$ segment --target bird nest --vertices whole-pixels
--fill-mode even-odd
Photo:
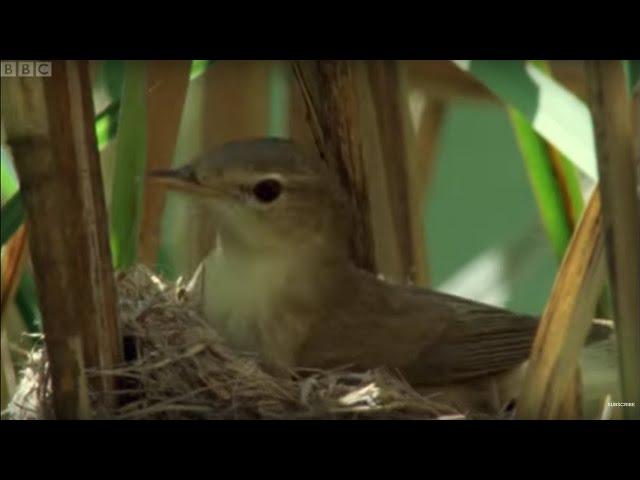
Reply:
[[[119,302],[118,309],[124,340],[127,362],[107,372],[86,371],[89,379],[96,374],[113,375],[117,380],[117,390],[99,393],[90,391],[91,409],[93,417],[104,419],[426,419],[467,418],[452,407],[440,402],[435,398],[422,396],[410,387],[397,373],[384,369],[366,371],[334,370],[278,370],[264,363],[257,356],[232,350],[202,316],[196,302],[183,282],[171,283],[163,280],[144,267],[139,266],[117,275]],[[16,394],[3,417],[15,419],[54,419],[49,371],[45,348],[39,347],[32,351]]]

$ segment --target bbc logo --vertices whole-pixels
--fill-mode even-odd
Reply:
[[[2,61],[0,64],[0,77],[51,77],[52,66],[51,62],[31,61]]]

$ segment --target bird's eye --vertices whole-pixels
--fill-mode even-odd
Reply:
[[[260,202],[265,203],[270,203],[276,200],[281,194],[282,186],[278,180],[272,179],[265,179],[255,184],[253,188],[253,194]]]

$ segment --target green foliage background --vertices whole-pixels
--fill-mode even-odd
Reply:
[[[534,198],[506,110],[492,105],[459,104],[452,106],[446,118],[436,165],[436,174],[427,197],[425,219],[428,259],[434,286],[438,286],[467,263],[490,248],[507,249],[520,243],[534,247],[521,253],[520,267],[512,278],[512,287],[507,306],[520,311],[534,313],[541,312],[549,293],[557,267],[553,252],[543,232]]]

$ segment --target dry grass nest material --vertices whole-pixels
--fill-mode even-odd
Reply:
[[[463,418],[458,412],[434,399],[421,396],[396,374],[382,369],[363,372],[336,370],[275,371],[250,354],[233,351],[204,319],[184,283],[180,281],[174,284],[162,280],[145,267],[139,266],[117,275],[120,320],[128,351],[135,347],[135,359],[107,373],[120,378],[118,390],[101,395],[91,392],[92,411],[96,418],[113,419],[412,419]],[[31,353],[17,392],[3,417],[17,419],[40,419],[53,418],[51,389],[46,354],[43,348],[36,348]],[[97,374],[89,371],[88,376]]]

